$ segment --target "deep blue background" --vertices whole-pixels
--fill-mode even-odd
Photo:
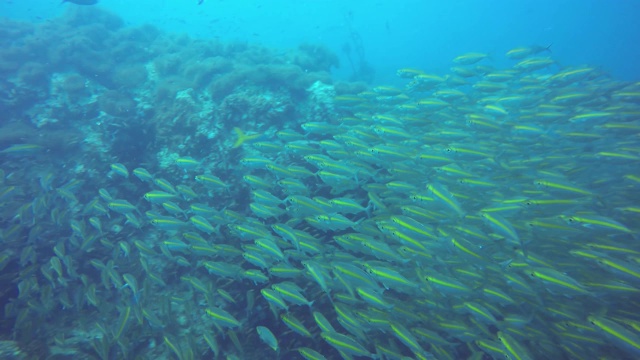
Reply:
[[[595,0],[397,0],[296,0],[206,0],[199,7],[196,0],[101,0],[99,5],[118,14],[132,25],[151,23],[169,32],[186,33],[202,38],[217,37],[223,40],[244,40],[278,48],[294,47],[303,42],[323,43],[341,56],[342,67],[335,72],[337,77],[346,77],[351,71],[341,49],[353,30],[363,39],[366,60],[376,69],[376,83],[394,82],[395,69],[402,67],[418,67],[430,72],[443,73],[448,71],[452,58],[466,52],[488,52],[493,56],[489,64],[499,67],[510,66],[514,63],[504,58],[504,53],[513,46],[552,45],[552,56],[562,65],[594,65],[622,80],[640,80],[640,48],[637,44],[640,37],[640,1],[630,0],[601,1]],[[73,4],[60,5],[59,0],[3,0],[0,4],[0,15],[40,22],[59,15]]]

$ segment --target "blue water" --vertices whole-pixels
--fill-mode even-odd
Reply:
[[[634,359],[640,357],[640,172],[640,47],[639,3],[635,1],[325,1],[139,0],[100,0],[99,5],[13,0],[0,2],[0,312],[0,359],[462,359],[586,359],[595,358]]]
[[[184,33],[197,38],[247,41],[281,49],[294,47],[303,42],[322,43],[340,56],[341,68],[335,70],[337,77],[347,77],[352,73],[342,49],[345,43],[353,45],[351,36],[354,32],[361,38],[366,60],[376,71],[377,81],[382,83],[396,81],[392,74],[400,67],[428,68],[437,71],[447,71],[454,56],[470,51],[489,52],[494,58],[493,66],[504,66],[502,54],[515,46],[552,45],[553,57],[562,64],[586,64],[597,66],[621,80],[640,80],[639,50],[636,44],[640,31],[636,16],[640,11],[640,4],[633,0],[621,0],[617,2],[568,0],[479,1],[469,0],[438,1],[430,0],[383,1],[353,0],[348,1],[328,0],[291,1],[207,0],[199,7],[196,0],[138,0],[133,3],[125,0],[103,0],[100,6],[117,14],[129,25],[151,24],[172,33]],[[54,0],[31,0],[25,3],[15,0],[0,2],[0,15],[37,22],[61,15],[70,5],[60,5]]]

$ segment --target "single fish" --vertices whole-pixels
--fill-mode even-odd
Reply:
[[[261,340],[271,348],[278,353],[279,349],[278,342],[274,334],[267,328],[263,326],[258,326],[257,325],[256,330]]]

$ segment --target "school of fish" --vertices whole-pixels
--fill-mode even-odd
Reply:
[[[1,151],[0,203],[2,220],[0,270],[14,269],[17,294],[4,308],[5,319],[11,319],[15,339],[24,339],[57,313],[82,313],[85,320],[73,324],[76,333],[60,330],[45,336],[59,353],[77,345],[80,330],[92,345],[79,350],[93,358],[335,359],[639,359],[640,355],[640,83],[618,82],[593,66],[560,67],[543,47],[521,47],[505,54],[515,65],[506,69],[491,68],[487,53],[467,53],[454,58],[450,74],[434,74],[410,67],[396,71],[405,86],[377,86],[365,93],[335,96],[334,103],[340,121],[288,123],[271,136],[237,126],[234,150],[242,155],[222,168],[183,153],[170,172],[155,172],[155,165],[84,164],[99,175],[90,195],[80,192],[88,186],[77,179],[58,178],[54,169],[33,171],[11,165],[43,154],[43,149],[34,144],[16,144]]]

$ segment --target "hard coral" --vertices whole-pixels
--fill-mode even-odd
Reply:
[[[142,86],[147,80],[147,69],[143,65],[139,64],[133,64],[131,65],[126,65],[115,68],[112,75],[111,80],[113,84],[115,89],[124,88],[133,88],[137,86]]]
[[[309,92],[308,113],[308,119],[315,121],[327,121],[327,120],[335,117],[334,104],[334,100],[336,93],[334,87],[331,85],[325,84],[319,81],[317,81],[305,91]]]
[[[86,93],[87,89],[86,78],[77,74],[70,74],[64,78],[61,84],[61,90],[67,93],[67,95],[74,97]]]
[[[75,28],[85,25],[98,24],[102,24],[107,28],[113,30],[121,28],[124,24],[123,19],[112,13],[104,10],[98,7],[84,7],[81,6],[77,7],[69,7],[69,9],[63,18],[68,25]]]
[[[225,53],[227,56],[231,56],[233,54],[239,53],[247,51],[250,47],[248,43],[245,41],[235,41],[237,42],[232,42],[227,44],[225,48]]]
[[[166,102],[173,101],[175,98],[178,92],[192,87],[192,83],[186,79],[182,77],[177,76],[173,76],[162,79],[157,85],[155,96],[157,101],[161,103]]]
[[[113,90],[107,90],[98,99],[101,110],[110,115],[118,117],[130,116],[135,114],[137,102],[127,95],[121,92]]]
[[[24,143],[31,139],[34,130],[32,126],[24,122],[12,121],[14,122],[9,122],[0,124],[0,148],[5,148],[13,144],[18,143]]]
[[[14,42],[14,39],[19,39],[24,37],[33,32],[34,28],[30,22],[26,22],[14,20],[7,18],[2,18],[0,22],[0,44],[3,48]]]
[[[42,146],[50,152],[60,154],[66,154],[75,153],[77,148],[79,147],[85,135],[79,129],[71,128],[64,128],[53,130],[50,128],[45,132],[41,132],[35,135],[31,141]]]
[[[18,46],[9,46],[5,47],[0,47],[0,72],[13,73],[25,60],[29,58],[28,50],[24,47]]]
[[[113,29],[109,29],[105,24],[97,23],[92,23],[73,29],[73,33],[84,37],[90,39],[92,48],[98,48],[104,45],[104,42],[111,38],[113,33]],[[68,31],[72,29],[67,29]]]
[[[324,46],[309,44],[303,44],[298,47],[298,51],[292,55],[292,62],[306,71],[329,71],[333,67],[339,67],[339,60],[337,55]]]
[[[337,95],[341,95],[352,94],[354,95],[367,90],[370,87],[364,82],[336,82],[334,86],[335,91]]]
[[[201,88],[206,87],[216,75],[222,74],[230,71],[233,67],[231,61],[220,56],[216,56],[197,61],[192,62],[187,65],[183,73],[185,77],[191,79],[196,87]]]
[[[31,125],[21,122],[10,122],[0,127],[0,149],[16,143],[26,143],[37,144],[50,151],[59,151],[68,150],[77,145],[82,137],[82,134],[76,129],[69,129],[53,130],[49,129],[45,132],[37,130]]]
[[[174,54],[169,53],[160,56],[154,59],[153,63],[156,71],[159,76],[163,77],[167,76],[176,75],[180,71],[183,61],[179,54],[172,53]]]
[[[214,99],[220,99],[232,93],[241,87],[258,87],[266,89],[270,91],[287,91],[293,98],[299,98],[304,96],[304,90],[316,81],[321,80],[321,81],[330,82],[330,75],[327,73],[306,73],[299,67],[295,65],[275,64],[268,65],[246,66],[236,66],[233,72],[225,74],[212,81],[209,91]]]
[[[303,70],[299,66],[293,65],[258,65],[252,75],[251,81],[256,84],[273,89],[277,89],[283,87],[287,87],[296,82],[296,80],[304,74]]]
[[[131,41],[137,43],[142,43],[147,44],[151,43],[157,39],[161,34],[160,30],[156,27],[152,25],[147,24],[139,27],[131,28],[128,27],[119,29],[112,37],[117,41]]]
[[[193,40],[188,45],[180,47],[180,55],[184,58],[190,61],[200,61],[204,59],[212,57],[219,56],[223,54],[223,48],[214,41],[200,40]]]
[[[93,80],[98,82],[104,86],[109,88],[113,86],[111,82],[111,77],[109,76],[112,70],[116,65],[108,58],[107,54],[97,51],[89,51],[79,56],[70,57],[68,66],[77,69],[79,73]]]
[[[248,85],[252,84],[251,79],[256,69],[246,66],[236,66],[233,72],[227,73],[216,78],[211,84],[209,88],[209,92],[213,99],[220,100],[232,93],[238,88],[244,85]]]
[[[33,62],[27,62],[21,66],[18,72],[18,78],[22,85],[30,87],[40,88],[44,88],[48,86],[50,81],[50,75],[48,70],[45,65],[41,63]]]
[[[114,61],[120,64],[135,63],[139,63],[148,61],[150,57],[149,53],[145,49],[141,49],[139,43],[134,41],[122,41],[112,38],[105,42],[105,48],[110,49],[110,58]]]
[[[273,54],[269,49],[259,46],[254,45],[252,46],[248,46],[245,48],[227,46],[227,56],[233,56],[237,61],[248,65],[261,64],[267,64],[279,62],[283,63],[285,61],[278,61],[281,59],[276,59]]]
[[[293,104],[290,98],[287,94],[269,92],[268,94],[262,90],[245,90],[226,96],[220,107],[220,115],[223,121],[226,121],[230,125],[240,122],[252,121],[267,124],[280,123],[290,116],[294,110]]]
[[[89,38],[75,34],[58,43],[57,46],[46,46],[47,52],[46,57],[52,65],[54,67],[65,69],[73,69],[76,62],[95,51],[90,46],[91,42]]]

